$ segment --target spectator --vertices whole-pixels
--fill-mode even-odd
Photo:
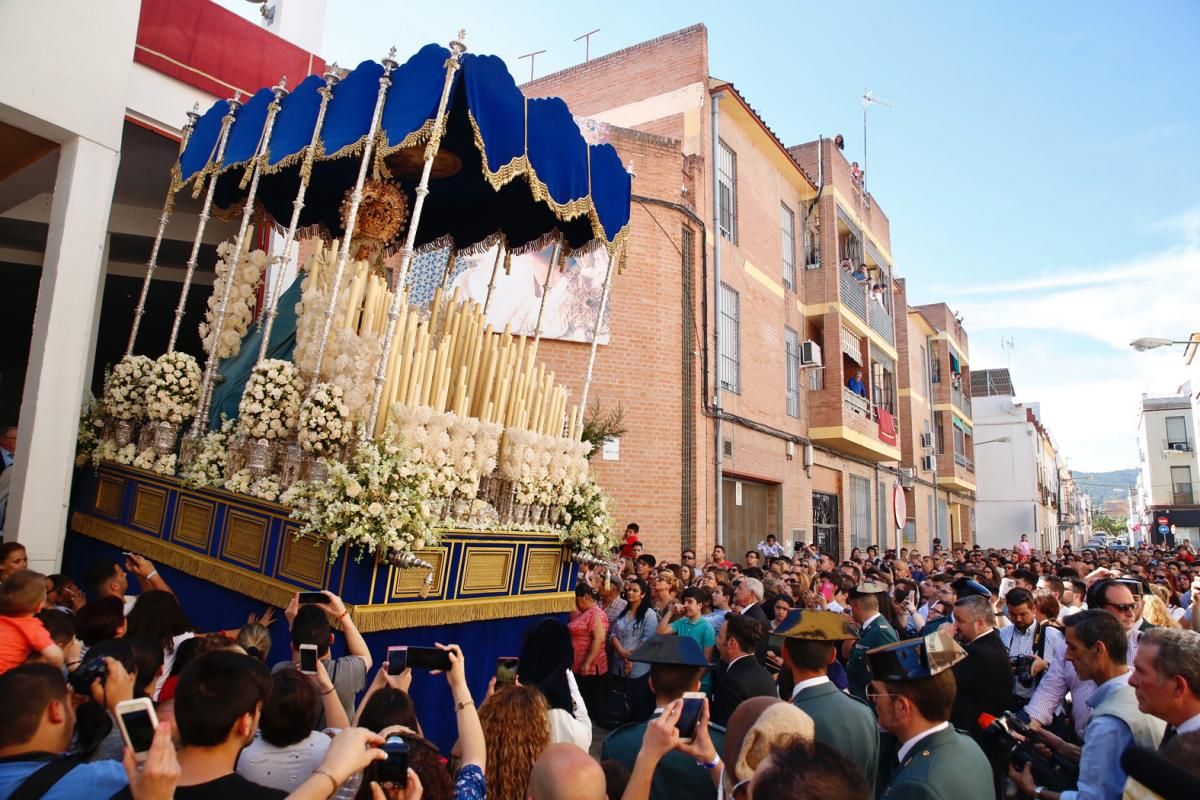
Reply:
[[[654,556],[650,554],[638,555],[634,560],[634,572],[637,578],[650,583],[652,579],[652,572],[657,562]]]
[[[591,748],[592,728],[587,708],[571,670],[574,660],[574,651],[568,627],[557,619],[545,618],[534,624],[526,633],[522,644],[518,669],[518,681],[527,686],[536,686],[549,704],[550,742],[571,742],[585,748]]]
[[[859,264],[851,273],[851,277],[860,284],[866,284],[869,279],[869,274],[865,264]]]
[[[12,574],[19,571],[28,570],[28,558],[25,546],[17,541],[0,543],[0,585]]]
[[[806,713],[776,697],[754,697],[741,704],[730,718],[721,753],[725,794],[732,795],[740,794],[739,789],[747,785],[773,745],[784,743],[804,749],[811,748],[814,737],[814,723]],[[706,751],[701,743],[697,761],[706,761],[716,755],[716,750]]]
[[[710,719],[717,725],[725,725],[736,708],[747,698],[761,696],[778,696],[773,677],[755,656],[759,643],[766,640],[766,627],[758,620],[745,615],[728,614],[719,633],[716,644],[722,663],[716,668],[713,679],[713,700]]]
[[[712,564],[723,569],[728,569],[734,566],[733,562],[729,561],[726,556],[726,549],[721,545],[715,545],[712,550],[711,559]]]
[[[109,798],[127,784],[127,778],[120,764],[111,760],[84,764],[79,757],[63,756],[70,748],[75,728],[74,696],[67,687],[60,669],[47,664],[25,664],[0,675],[0,708],[4,708],[4,723],[0,728],[0,797],[9,797],[22,788],[32,797],[40,797],[46,800],[73,800],[90,797]],[[129,680],[129,676],[114,661],[104,681],[105,691]]]
[[[313,730],[313,706],[323,700],[326,716],[339,728],[349,727],[344,711],[334,693],[333,686],[318,661],[318,674],[311,678],[293,669],[277,670],[270,678],[270,691],[262,707],[258,734],[238,756],[236,772],[240,777],[259,785],[288,792],[295,789],[315,771],[326,754],[332,741],[327,733]],[[338,790],[337,798],[351,798],[357,792],[358,780],[351,779]]]
[[[266,626],[258,622],[251,622],[241,628],[237,636],[237,642],[247,654],[265,662],[269,655],[272,645],[272,641],[269,630]]]
[[[46,593],[44,575],[27,570],[20,570],[9,574],[0,589],[0,673],[24,663],[31,655],[38,655],[54,666],[61,668],[65,663],[64,652],[52,639],[44,624],[35,616],[44,606]]]
[[[1041,594],[1035,599],[1034,612],[1035,618],[1040,624],[1044,624],[1051,628],[1058,629],[1062,627],[1059,621],[1061,613],[1061,606],[1059,600],[1050,594]]]
[[[992,771],[986,758],[974,741],[951,727],[949,720],[956,693],[956,681],[951,667],[967,656],[947,630],[939,630],[931,635],[872,649],[867,656],[872,677],[870,695],[877,713],[880,727],[894,735],[900,744],[896,767],[881,796],[898,797],[985,798],[994,796]]]
[[[977,721],[983,713],[1001,718],[1010,705],[1014,685],[1013,672],[1006,649],[995,629],[994,615],[989,598],[975,595],[958,599],[953,610],[956,637],[963,645],[968,657],[952,667],[957,689],[949,720],[956,729],[967,732],[979,745],[991,764],[998,792],[1003,788],[1003,777],[1010,755],[1008,748],[979,728]]]
[[[575,745],[563,743],[549,745],[537,760],[530,774],[527,800],[605,800],[607,788],[614,788],[606,777],[610,773],[611,767],[604,768],[585,751]],[[624,795],[623,790],[621,795],[608,793],[609,800],[616,800]],[[602,762],[606,765],[617,762],[610,761]]]
[[[700,647],[706,662],[711,664],[716,638],[713,627],[702,615],[702,604],[703,590],[695,588],[684,589],[682,603],[670,607],[666,616],[662,617],[657,630],[657,634],[670,635],[677,635],[692,639]],[[701,679],[701,691],[711,695],[711,679],[707,671]]]
[[[1163,744],[1180,734],[1200,732],[1200,632],[1160,628],[1148,632],[1141,637],[1129,685],[1134,688],[1140,710],[1165,721],[1167,726]]]
[[[860,370],[856,370],[854,375],[847,381],[847,388],[853,393],[863,398],[867,398],[867,391],[863,379],[863,372]]]
[[[355,696],[366,686],[366,675],[373,662],[368,648],[341,599],[333,593],[325,591],[328,603],[299,605],[299,593],[294,594],[285,612],[291,632],[292,661],[274,665],[276,670],[299,662],[299,648],[302,643],[316,645],[318,656],[332,680],[337,694],[348,716],[353,713]],[[348,654],[334,660],[330,655],[330,647],[334,639],[330,622],[331,618],[340,621]],[[323,711],[317,717],[316,728],[328,727]]]
[[[651,603],[653,608],[661,619],[678,600],[681,587],[679,580],[669,570],[661,569],[653,581],[652,586],[653,591]]]
[[[1007,615],[1012,624],[997,632],[1010,662],[1021,657],[1032,659],[1027,669],[1034,680],[1028,685],[1022,684],[1014,678],[1012,686],[1015,706],[1022,707],[1027,704],[1040,680],[1063,645],[1063,635],[1060,630],[1036,619],[1035,601],[1033,596],[1027,589],[1013,588],[1005,597]]]
[[[124,636],[127,629],[127,625],[123,612],[124,605],[121,599],[116,597],[105,597],[88,602],[75,617],[76,634],[83,644],[80,656],[85,656],[87,648],[101,641]]]
[[[747,577],[741,579],[734,590],[733,603],[735,610],[742,615],[752,617],[761,623],[765,627],[768,623],[767,616],[761,605],[764,597],[765,591],[761,580],[755,578]]]
[[[625,530],[621,552],[622,558],[635,558],[637,554],[634,551],[634,545],[640,543],[639,532],[640,534],[640,527],[637,522],[632,522],[627,525]]]
[[[128,615],[137,601],[137,595],[127,595],[128,585],[126,570],[134,574],[143,592],[155,589],[168,592],[173,592],[150,561],[138,555],[126,554],[124,569],[118,564],[109,560],[98,562],[88,569],[84,577],[84,586],[92,600],[110,596],[119,598],[124,602],[123,614]]]
[[[72,671],[79,663],[82,644],[75,636],[74,617],[62,611],[46,608],[34,615],[42,622],[54,643],[64,652],[64,665],[68,671]]]
[[[169,592],[158,590],[149,590],[142,593],[134,607],[128,614],[126,635],[141,637],[158,642],[163,649],[163,668],[164,676],[160,676],[150,697],[157,700],[165,675],[171,672],[179,644],[195,636],[195,630],[175,596]]]
[[[619,576],[609,576],[606,580],[602,581],[599,590],[599,606],[607,617],[609,631],[613,626],[617,618],[627,605],[625,599],[621,597],[622,585]]]
[[[1032,546],[1028,539],[1028,534],[1021,534],[1019,542],[1013,548],[1021,561],[1028,561],[1032,552]],[[1025,587],[1031,589],[1034,587]]]
[[[874,795],[867,782],[863,780],[856,764],[834,750],[818,742],[812,747],[796,746],[795,741],[783,740],[773,745],[754,773],[748,795],[761,797],[822,798],[836,798],[848,800],[867,800]]]
[[[47,603],[53,608],[69,614],[75,614],[82,608],[86,601],[84,594],[70,577],[62,574],[53,574],[48,576]]]
[[[780,625],[788,615],[792,607],[792,603],[788,597],[784,596],[780,596],[772,602],[773,614],[769,624],[769,633],[775,633]]]
[[[872,287],[870,293],[871,299],[880,305],[885,307],[885,294],[883,285],[879,283],[872,284]]]
[[[486,743],[487,763],[487,796],[519,798],[527,797],[531,770],[536,760],[551,742],[549,706],[545,697],[536,687],[524,685],[517,685],[500,689],[485,699],[478,712]]]
[[[422,730],[416,714],[414,705],[408,692],[411,687],[412,677],[411,669],[404,670],[401,674],[394,676],[388,674],[386,663],[377,672],[374,680],[359,705],[354,724],[380,733],[391,726],[401,726],[419,734]]]
[[[1115,616],[1097,608],[1071,616],[1067,621],[1067,656],[1080,678],[1094,682],[1097,687],[1086,702],[1093,709],[1083,739],[1082,750],[1043,729],[1036,729],[1036,736],[1048,747],[1060,756],[1079,763],[1078,791],[1061,793],[1071,799],[1121,798],[1127,776],[1121,766],[1121,755],[1131,744],[1152,749],[1158,748],[1166,727],[1162,720],[1139,711],[1135,689],[1129,685],[1130,672],[1127,662],[1128,637],[1123,625]],[[1028,764],[1022,772],[1010,767],[1009,776],[1022,793],[1057,800],[1059,796],[1040,789],[1036,784]]]
[[[166,674],[163,668],[164,651],[158,643],[142,638],[125,638],[132,650],[135,663],[135,697],[150,697],[158,682],[160,676]]]
[[[757,545],[757,550],[767,559],[772,559],[779,558],[784,556],[784,548],[777,540],[775,534],[768,534],[765,539]]]
[[[731,595],[730,590],[726,585],[716,584],[712,590],[702,589],[702,591],[710,591],[711,611],[703,616],[714,629],[714,634],[718,632],[723,624],[726,616],[731,611]]]
[[[654,636],[631,655],[638,662],[650,665],[649,683],[653,692],[658,713],[663,713],[689,691],[698,691],[702,673],[707,664],[700,649],[692,640],[677,636]],[[715,785],[709,774],[721,761],[698,765],[694,758],[676,752],[667,754],[653,771],[653,779],[650,797],[659,800],[677,797],[698,798],[712,798],[716,796]],[[647,734],[648,722],[620,727],[605,738],[600,759],[614,759],[632,770]],[[723,744],[723,732],[713,731],[713,744],[719,751]],[[703,723],[707,723],[707,715],[702,714]]]
[[[124,639],[113,639],[96,644],[89,652],[85,665],[100,659],[109,659],[119,663],[128,677],[128,681],[122,680],[118,685],[102,688],[99,681],[93,684],[93,690],[76,709],[76,743],[78,751],[86,756],[87,761],[115,760],[120,762],[124,749],[124,741],[113,712],[117,702],[143,696],[138,691],[137,660],[132,646]],[[110,690],[119,695],[112,698],[106,697]]]
[[[647,719],[653,709],[652,697],[648,685],[649,666],[645,664],[635,664],[629,660],[631,653],[653,636],[658,626],[658,615],[649,605],[649,587],[642,579],[635,579],[626,589],[626,608],[621,611],[610,631],[609,642],[613,649],[613,657],[610,663],[610,674],[629,679],[628,695],[634,721]]]
[[[576,587],[575,596],[576,611],[571,614],[568,625],[574,653],[572,671],[590,715],[595,715],[603,698],[603,681],[608,672],[608,663],[606,651],[606,642],[608,637],[609,621],[607,616],[598,604],[599,597],[595,590],[586,584],[581,583]]]
[[[784,666],[794,681],[790,701],[811,718],[814,726],[813,740],[832,748],[857,765],[862,776],[869,785],[874,785],[879,761],[879,743],[874,716],[869,705],[839,691],[827,676],[830,665],[836,661],[836,648],[840,642],[854,639],[855,632],[844,615],[828,611],[796,609],[792,612],[778,631],[784,638]]]
[[[849,599],[852,618],[861,626],[860,638],[854,644],[847,660],[846,667],[850,693],[862,700],[866,700],[866,687],[870,680],[870,672],[867,664],[866,653],[870,649],[898,641],[898,636],[893,628],[880,612],[880,595],[887,595],[887,584],[874,581],[865,581],[854,588]]]

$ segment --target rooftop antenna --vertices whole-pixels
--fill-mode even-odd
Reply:
[[[543,54],[547,51],[543,49],[541,50],[535,51],[519,56],[520,59],[530,58],[530,81],[532,81],[534,77],[534,66],[536,55]]]
[[[600,31],[600,29],[594,29],[574,39],[575,43],[582,39],[585,40],[585,63],[590,59],[590,36]]]
[[[1011,359],[1012,353],[1015,348],[1015,343],[1013,338],[1009,337],[1001,337],[1001,348],[1005,351],[1006,357],[1006,364],[1011,370]]]
[[[861,98],[861,102],[863,109],[863,128],[864,132],[863,141],[863,174],[862,185],[865,194],[865,176],[867,165],[867,110],[872,105],[877,105],[886,108],[890,108],[894,107],[892,103],[874,96],[872,90],[865,89]]]

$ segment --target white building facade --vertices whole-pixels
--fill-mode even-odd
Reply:
[[[1137,503],[1142,527],[1148,541],[1157,544],[1173,545],[1185,539],[1200,546],[1200,491],[1196,450],[1196,431],[1190,387],[1186,387],[1177,395],[1162,397],[1143,396],[1140,403],[1138,421],[1139,474]]]

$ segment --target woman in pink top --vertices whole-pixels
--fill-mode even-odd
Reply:
[[[603,676],[607,675],[608,665],[605,643],[607,639],[608,617],[598,604],[598,598],[594,589],[586,583],[580,583],[576,588],[576,611],[570,615],[568,626],[574,652],[573,672],[586,706],[591,714],[595,714],[603,694]]]

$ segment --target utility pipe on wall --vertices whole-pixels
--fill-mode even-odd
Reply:
[[[721,384],[720,374],[721,358],[720,322],[721,285],[720,204],[718,161],[720,149],[719,142],[719,103],[724,93],[716,93],[711,98],[711,153],[713,230],[714,264],[714,324],[713,328],[714,354],[714,390],[713,405],[714,411],[716,543],[724,546],[723,525],[723,460]]]

